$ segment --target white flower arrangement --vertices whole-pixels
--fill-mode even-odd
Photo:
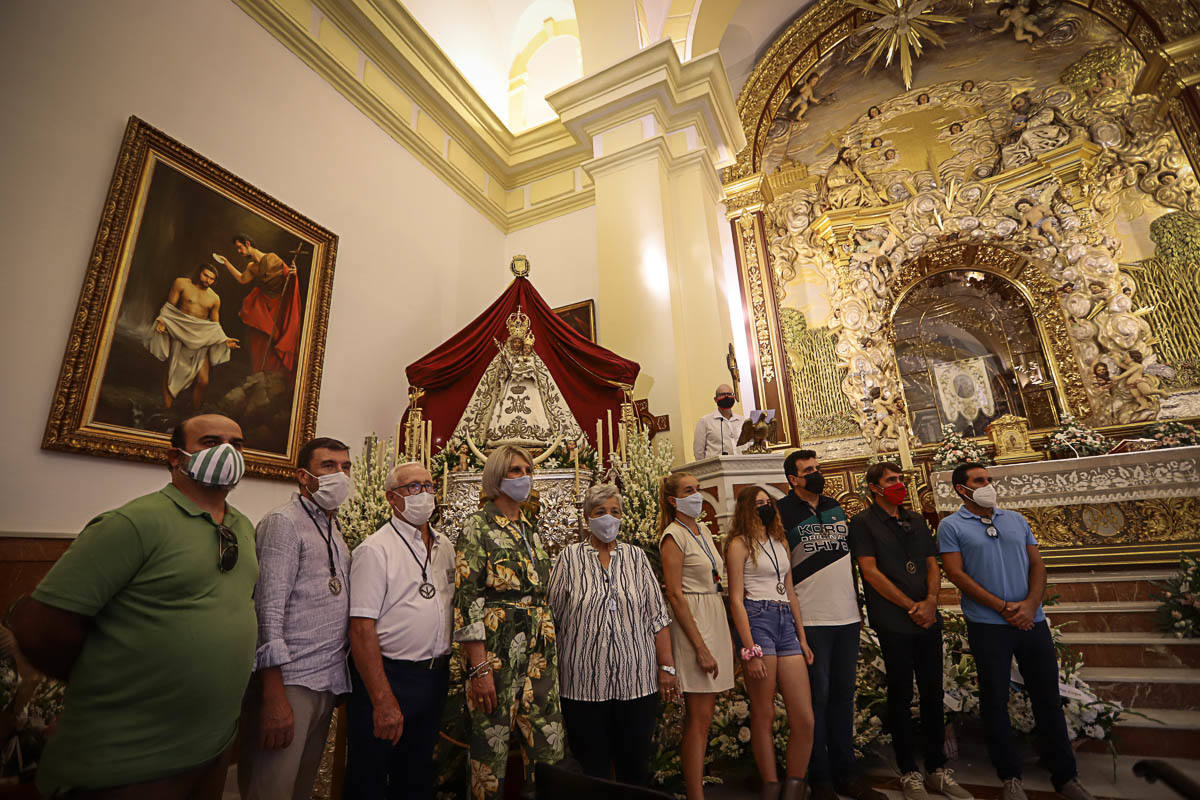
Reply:
[[[356,492],[338,509],[338,521],[348,548],[352,551],[364,539],[373,533],[390,518],[392,511],[384,490],[384,486],[388,473],[395,464],[395,451],[391,438],[381,443],[374,433],[364,438],[362,450],[353,459],[352,476]]]
[[[1186,553],[1181,556],[1179,572],[1160,586],[1160,590],[1156,598],[1161,601],[1158,609],[1161,629],[1177,638],[1191,638],[1200,637],[1200,559],[1196,553]]]
[[[1080,423],[1070,413],[1062,416],[1059,428],[1050,435],[1047,441],[1048,448],[1053,455],[1061,458],[1100,455],[1108,452],[1110,448],[1108,441],[1102,435]]]
[[[659,509],[659,489],[662,478],[669,474],[673,460],[671,443],[664,437],[653,443],[644,427],[637,426],[627,436],[625,460],[616,462],[615,468],[617,483],[621,494],[622,512],[621,534],[624,539],[644,550],[655,570],[661,577],[661,561],[658,548],[657,524]]]
[[[943,441],[933,455],[932,459],[934,466],[940,469],[950,469],[962,463],[976,462],[983,464],[990,464],[991,460],[988,456],[983,446],[970,441],[949,424],[942,425]]]
[[[1060,681],[1065,701],[1064,712],[1070,739],[1088,738],[1107,741],[1115,756],[1110,733],[1123,715],[1130,714],[1120,703],[1101,700],[1079,675],[1083,661],[1060,643],[1060,629],[1050,629],[1059,653]],[[877,636],[870,627],[861,628],[854,716],[854,744],[857,755],[890,742],[890,736],[883,731],[883,719],[886,709],[886,675]],[[976,665],[967,643],[966,623],[961,614],[943,611],[943,687],[947,722],[954,722],[980,714]],[[742,674],[737,675],[734,689],[717,696],[706,759],[710,761],[736,761],[751,758],[748,696]],[[679,736],[682,714],[677,704],[667,704],[656,732],[657,751],[654,761],[655,782],[671,790],[680,788]],[[1011,685],[1008,708],[1013,729],[1029,734],[1035,725],[1028,694],[1021,685]],[[789,733],[786,712],[781,696],[776,695],[772,730],[775,748],[781,760],[786,752]],[[919,715],[919,697],[915,697],[912,714]]]

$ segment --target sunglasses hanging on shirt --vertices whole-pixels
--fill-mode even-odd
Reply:
[[[981,517],[980,520],[985,526],[985,533],[991,538],[998,538],[998,530],[994,525],[993,518],[989,517]]]

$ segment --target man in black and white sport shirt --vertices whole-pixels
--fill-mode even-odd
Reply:
[[[814,657],[810,672],[814,720],[814,741],[808,776],[813,800],[836,800],[839,794],[861,800],[885,800],[885,796],[871,788],[859,773],[853,749],[853,721],[855,682],[861,624],[848,541],[848,519],[839,502],[822,494],[825,482],[814,450],[795,450],[785,458],[784,469],[791,491],[777,503],[791,553],[792,579],[803,616],[806,637]]]

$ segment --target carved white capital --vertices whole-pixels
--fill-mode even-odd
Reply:
[[[733,163],[745,141],[732,92],[719,54],[715,51],[682,64],[672,43],[666,39],[622,61],[553,92],[546,99],[569,131],[582,143],[591,142],[595,158],[607,157],[661,135],[676,155],[703,149],[718,169]]]

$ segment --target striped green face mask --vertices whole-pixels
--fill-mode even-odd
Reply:
[[[246,470],[242,454],[230,443],[226,442],[195,453],[188,453],[180,448],[179,452],[187,457],[186,464],[182,466],[182,471],[197,482],[205,486],[214,488],[231,489],[241,480]]]

